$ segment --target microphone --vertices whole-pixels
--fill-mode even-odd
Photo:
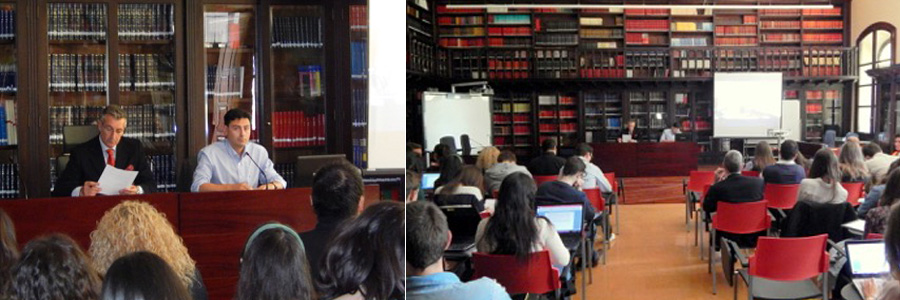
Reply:
[[[265,190],[268,190],[268,186],[269,182],[265,173],[265,172],[252,157],[249,153],[245,151],[245,155],[256,165],[262,175],[263,175],[265,183]]]

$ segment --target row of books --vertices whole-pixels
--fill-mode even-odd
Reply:
[[[803,9],[802,12],[803,15],[812,16],[841,16],[842,12],[841,7],[836,7],[838,8],[826,9]]]
[[[529,69],[530,65],[529,60],[510,60],[488,59],[488,66],[490,69],[513,70],[525,70]]]
[[[495,107],[495,112],[500,113],[517,113],[515,114],[524,113],[529,113],[531,110],[531,103],[501,103]]]
[[[650,92],[629,92],[628,96],[629,100],[633,102],[644,101],[661,102],[666,101],[665,93],[661,91],[654,91]]]
[[[580,45],[581,45],[582,48],[589,49],[615,49],[620,47],[619,43],[614,41],[596,42],[585,42],[583,39]]]
[[[106,54],[50,54],[50,90],[56,92],[80,92],[107,91],[106,74]]]
[[[530,115],[524,114],[508,115],[500,114],[496,114],[497,112],[493,115],[493,123],[513,123],[511,122],[519,123],[527,123],[531,122]]]
[[[535,52],[535,58],[563,58],[574,57],[574,51],[568,50],[539,50]]]
[[[494,36],[527,36],[531,35],[531,29],[528,27],[488,27],[488,34]],[[467,29],[482,29],[480,28],[464,28]],[[481,30],[481,34],[483,34],[483,30]],[[476,35],[478,33],[472,33]]]
[[[275,170],[287,183],[287,188],[292,188],[296,186],[294,186],[296,165],[293,163],[277,163],[273,165]]]
[[[635,52],[630,55],[626,55],[625,60],[625,65],[630,68],[654,68],[665,67],[669,59],[668,56],[668,52],[664,51],[645,51],[643,52]]]
[[[799,33],[766,33],[761,35],[761,40],[764,42],[800,42],[801,38]]]
[[[407,68],[413,70],[425,73],[428,73],[434,71],[435,56],[434,55],[434,46],[430,43],[423,42],[417,39],[410,39],[410,43],[407,47]]]
[[[51,40],[105,40],[107,28],[107,4],[58,3],[49,3],[48,35]]]
[[[625,9],[624,11],[625,15],[630,16],[664,16],[669,15],[669,9]]]
[[[547,20],[540,18],[535,18],[535,26],[534,24],[535,31],[546,31],[550,32],[555,31],[569,31],[578,29],[578,22],[574,20]]]
[[[488,47],[526,47],[531,46],[531,40],[527,38],[512,37],[514,38],[488,38]]]
[[[366,128],[368,125],[368,88],[361,88],[355,87],[351,89],[351,93],[352,121],[352,127],[357,128]]]
[[[207,90],[206,92],[207,96],[226,97],[241,97],[243,94],[243,84],[244,68],[243,66],[235,67],[220,67],[217,65],[209,65],[207,68]]]
[[[101,117],[104,106],[51,106],[49,110],[50,130],[50,134],[49,138],[51,144],[63,144],[63,128],[67,126],[82,125],[89,125],[93,124]]]
[[[714,26],[712,22],[671,22],[671,30],[676,31],[714,31]]]
[[[5,199],[14,199],[19,197],[19,175],[18,164],[12,163],[0,164],[0,198]]]
[[[807,113],[816,114],[821,114],[823,111],[823,104],[821,103],[807,103],[806,106],[806,111]]]
[[[440,16],[438,19],[438,25],[480,25],[484,24],[484,16]]]
[[[753,25],[757,24],[758,18],[756,15],[717,15],[715,18],[715,23],[718,25]]]
[[[838,20],[836,21],[802,21],[802,28],[807,29],[843,29],[843,21]]]
[[[353,151],[352,149],[352,161],[357,168],[363,169],[367,169],[367,162],[368,158],[367,151],[367,138],[362,138],[360,139],[354,139],[352,142]]]
[[[578,43],[578,34],[545,34],[541,35],[537,35],[534,42],[538,45],[556,45],[560,46],[565,45],[573,45]]]
[[[581,29],[579,32],[580,37],[585,38],[614,38],[618,39],[623,38],[624,34],[624,30],[620,29]]]
[[[803,33],[803,42],[843,42],[843,33]]]
[[[322,22],[321,17],[273,17],[272,47],[281,48],[321,48],[323,45]]]
[[[453,28],[441,27],[440,30],[440,35],[443,36],[485,36],[485,29],[481,27],[451,27]],[[523,29],[527,29],[527,27]]]
[[[765,16],[799,16],[801,13],[801,9],[763,9],[759,11],[760,15]]]
[[[485,39],[476,39],[454,38],[441,38],[439,42],[440,46],[445,47],[485,47]]]
[[[493,71],[493,70],[487,73],[487,79],[526,79],[531,77],[529,72],[525,71],[505,71],[507,70]]]
[[[0,145],[17,145],[17,127],[16,102],[13,100],[4,100],[0,109]]]
[[[539,124],[539,132],[544,133],[554,133],[558,132],[563,133],[573,133],[577,132],[578,128],[578,123],[562,123],[560,124]]]
[[[801,29],[801,21],[761,21],[761,28],[766,29]]]
[[[323,95],[324,91],[324,81],[322,75],[322,67],[318,65],[301,65],[297,67],[298,71],[299,82],[298,91],[300,96],[307,97],[318,97]],[[364,75],[366,66],[361,66],[357,65],[357,68],[361,68]]]
[[[756,27],[742,26],[737,26],[729,25],[727,26],[716,26],[715,34],[720,35],[754,35],[758,32]]]
[[[484,13],[485,11],[484,9],[472,8],[449,8],[445,5],[438,5],[437,8],[437,13]]]
[[[675,9],[671,9],[671,15],[674,16],[686,16],[707,15],[712,15],[712,9],[702,9],[682,8],[673,8]]]
[[[126,40],[149,39],[172,39],[174,35],[175,22],[174,17],[174,6],[170,4],[122,4],[119,6],[118,19],[119,37]]]
[[[665,34],[638,33],[637,33],[626,33],[626,43],[630,44],[647,45],[663,45],[668,44],[668,36]]]
[[[758,44],[758,39],[755,37],[719,37],[715,39],[716,46],[754,46]]]
[[[174,155],[169,154],[149,156],[150,167],[157,185],[157,192],[163,193],[168,192],[174,192],[176,188],[176,180],[177,168]]]
[[[0,40],[10,40],[14,39],[16,31],[15,19],[16,15],[16,10],[12,9],[4,9],[0,11]]]
[[[324,114],[307,114],[302,111],[286,111],[282,112],[273,112],[274,135],[273,133],[274,146],[277,148],[292,147],[320,146],[325,144],[325,118]]]
[[[352,77],[358,79],[362,78],[366,78],[368,73],[368,46],[366,41],[355,41],[351,43],[351,73]],[[318,69],[319,73],[321,73],[321,68]],[[319,84],[321,85],[321,81]]]
[[[368,29],[368,13],[366,5],[350,5],[350,27],[352,31],[362,31]]]
[[[671,46],[676,47],[704,47],[709,45],[709,39],[704,37],[690,38],[677,38],[673,37],[671,41]]]
[[[17,92],[17,64],[4,64],[0,66],[0,92]]]
[[[119,61],[120,81],[119,88],[123,91],[145,91],[174,90],[175,86],[175,81],[174,64],[166,59],[166,56],[162,54],[119,54]]]
[[[840,96],[840,90],[809,90],[805,92],[806,98],[808,100],[834,99],[838,99]]]
[[[625,20],[625,26],[626,30],[653,30],[668,31],[670,25],[668,20]]]
[[[582,17],[579,19],[579,23],[584,26],[623,26],[623,18],[617,16],[612,19],[612,22],[606,22],[604,18],[600,17]]]
[[[524,25],[531,24],[531,19],[530,15],[491,15],[487,17],[490,24],[505,25]]]

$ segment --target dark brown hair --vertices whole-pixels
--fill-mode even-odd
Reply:
[[[12,288],[15,298],[19,300],[90,300],[98,298],[101,283],[99,275],[92,267],[88,258],[81,249],[70,237],[60,234],[53,234],[37,238],[29,242],[25,247],[18,262],[13,269],[13,277]]]

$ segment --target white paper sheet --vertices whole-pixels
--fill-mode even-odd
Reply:
[[[108,195],[118,195],[120,190],[127,188],[132,185],[139,172],[137,171],[128,171],[116,168],[107,164],[98,182],[101,189],[101,194]]]

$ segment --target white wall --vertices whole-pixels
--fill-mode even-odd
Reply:
[[[406,43],[405,30],[405,2],[394,0],[371,0],[368,7],[369,13],[369,110],[368,169],[405,168],[405,122],[405,47]]]

